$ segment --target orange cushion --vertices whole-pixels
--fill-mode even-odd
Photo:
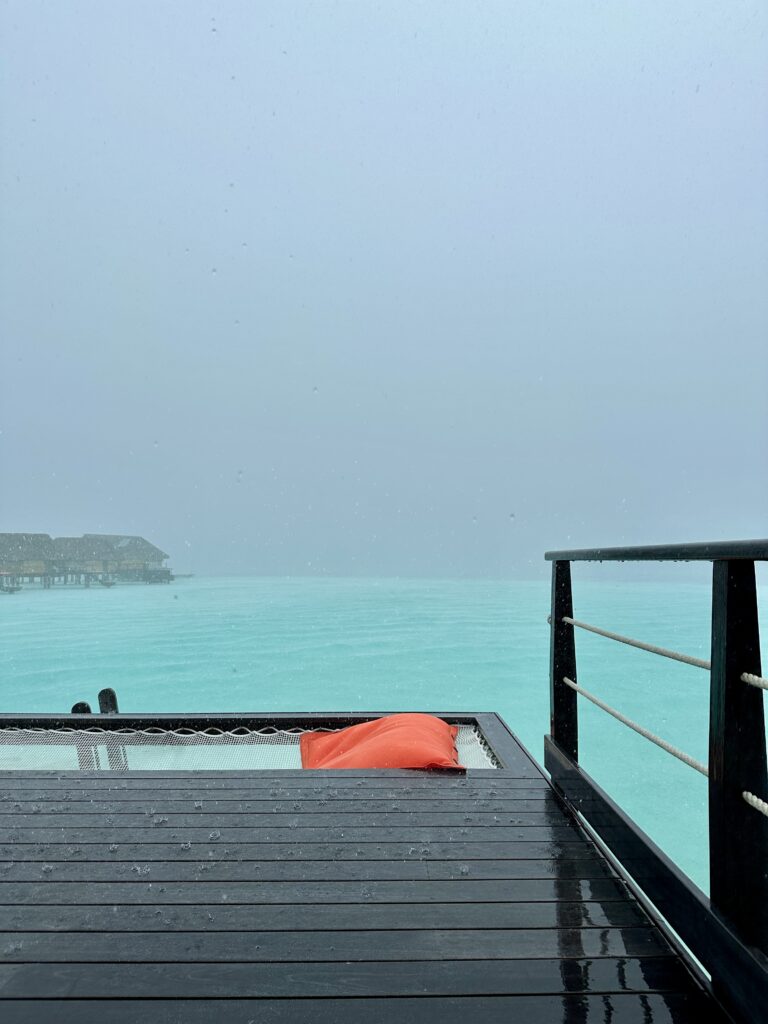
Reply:
[[[459,764],[455,741],[459,729],[433,716],[417,713],[403,713],[349,727],[333,732],[314,732],[303,734],[300,739],[302,766],[308,769],[395,768],[464,770]]]

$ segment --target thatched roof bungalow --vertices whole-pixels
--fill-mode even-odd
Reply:
[[[47,534],[21,533],[1,533],[0,538],[0,572],[11,573],[22,575],[29,573],[35,574],[45,572],[53,556],[53,543],[51,537]]]
[[[0,572],[22,576],[47,574],[144,572],[162,569],[169,555],[139,536],[86,534],[81,537],[61,537],[53,539],[48,534],[0,534]]]
[[[95,544],[104,543],[108,545],[113,558],[117,561],[118,569],[158,569],[163,567],[163,562],[168,559],[169,555],[140,536],[112,535],[96,535],[86,534],[82,539],[85,544]]]
[[[55,571],[62,573],[71,572],[115,572],[118,562],[112,546],[105,540],[92,535],[88,537],[62,537],[53,539],[53,561]]]

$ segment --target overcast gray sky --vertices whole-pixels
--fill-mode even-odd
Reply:
[[[766,534],[768,409],[768,53],[764,2],[640,2],[254,2],[7,0],[0,5],[0,127],[1,531],[141,533],[168,551],[176,568],[215,573],[532,576],[546,547],[761,536]]]

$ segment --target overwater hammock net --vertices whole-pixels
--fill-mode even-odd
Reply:
[[[0,727],[0,770],[79,770],[146,771],[162,770],[199,771],[237,770],[301,769],[300,735],[309,731],[335,731],[331,729],[278,728],[270,727],[255,729],[236,727],[231,730],[182,728],[173,730],[160,727],[107,729],[96,726],[88,728]],[[500,766],[480,731],[473,725],[459,724],[456,744],[460,762],[466,768],[494,769]]]

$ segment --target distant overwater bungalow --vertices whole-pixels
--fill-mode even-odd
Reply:
[[[85,534],[81,537],[53,537],[40,533],[2,533],[0,537],[0,593],[14,593],[24,585],[38,585],[46,589],[56,585],[72,585],[89,586],[94,583],[109,587],[117,583],[169,583],[173,578],[172,571],[164,564],[170,556],[141,536]]]

